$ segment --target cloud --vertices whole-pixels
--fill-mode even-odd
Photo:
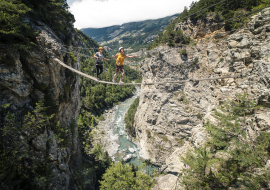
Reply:
[[[185,6],[189,6],[193,0],[185,0],[183,3],[183,0],[106,0],[78,0],[74,2],[74,0],[70,6],[70,10],[72,14],[74,14],[76,20],[75,27],[80,29],[83,28],[98,28],[115,25],[120,25],[124,23],[135,21],[140,21],[150,19],[154,19],[161,18],[182,12]]]

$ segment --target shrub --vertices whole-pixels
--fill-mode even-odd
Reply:
[[[220,58],[219,62],[223,62],[224,60],[224,58]]]
[[[199,112],[197,115],[198,120],[199,119],[202,120],[202,116]]]
[[[153,137],[151,135],[151,131],[150,130],[146,130],[147,134],[147,137],[149,138]]]
[[[187,56],[187,52],[186,49],[182,49],[180,52],[181,55],[186,57]]]
[[[255,101],[251,101],[246,93],[235,97],[235,100],[229,100],[223,103],[215,112],[215,116],[217,123],[213,124],[208,121],[205,125],[210,137],[205,146],[197,149],[193,152],[188,153],[186,157],[182,159],[185,164],[190,166],[190,169],[183,169],[184,176],[183,183],[186,189],[227,189],[236,184],[236,185],[245,189],[259,189],[264,188],[266,183],[270,182],[270,172],[265,170],[264,171],[265,165],[270,156],[269,148],[270,142],[269,138],[270,134],[262,131],[257,138],[253,139],[248,128],[253,126],[252,116],[255,111],[261,107],[257,106]],[[215,154],[225,155],[216,160]],[[255,171],[261,171],[260,173]]]
[[[74,57],[76,56],[71,53],[69,53],[70,57],[71,57],[72,63],[73,64],[77,61],[77,57]]]
[[[182,146],[184,145],[184,140],[183,139],[175,138],[175,139],[181,147]]]
[[[111,166],[107,169],[105,174],[102,176],[103,181],[100,181],[101,185],[100,188],[101,190],[120,189],[128,189],[133,190],[142,189],[149,190],[154,186],[155,182],[151,177],[145,174],[144,174],[140,171],[135,172],[131,165],[125,164],[120,163],[122,162],[118,162],[115,164],[111,164]]]

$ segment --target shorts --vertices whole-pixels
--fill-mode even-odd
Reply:
[[[121,66],[116,65],[115,68],[117,73],[118,72],[120,68],[121,72],[123,72],[124,66],[125,65],[119,65]]]

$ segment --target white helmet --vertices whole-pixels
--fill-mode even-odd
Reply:
[[[122,49],[123,49],[125,48],[121,47],[120,46],[119,51]]]

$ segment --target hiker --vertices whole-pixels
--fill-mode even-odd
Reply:
[[[115,65],[116,71],[116,72],[112,81],[115,82],[115,78],[116,78],[119,72],[119,68],[121,70],[122,74],[121,78],[119,83],[124,83],[122,82],[124,75],[124,59],[126,58],[130,58],[139,57],[137,56],[128,56],[124,54],[124,48],[122,47],[119,48],[119,53],[118,53],[114,56],[115,55],[111,56],[115,59],[115,57],[117,58],[116,63],[116,67]]]
[[[103,71],[103,59],[109,61],[109,59],[106,59],[103,54],[103,48],[101,47],[99,47],[99,52],[95,52],[97,53],[93,56],[96,58],[96,64],[97,74],[97,78],[99,81],[99,76]]]

